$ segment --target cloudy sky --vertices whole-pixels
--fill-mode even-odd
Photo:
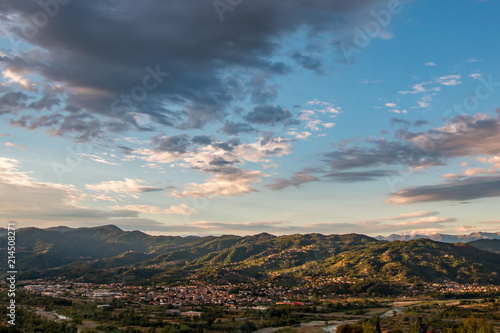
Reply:
[[[102,0],[97,2],[78,0],[3,0],[0,7],[0,220],[15,220],[19,226],[88,226],[114,224],[126,230],[138,229],[153,234],[203,235],[271,233],[282,234],[313,232],[378,234],[443,232],[452,234],[500,230],[500,85],[499,2],[494,0],[391,0],[256,0],[164,1]]]

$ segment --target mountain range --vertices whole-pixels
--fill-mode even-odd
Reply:
[[[394,241],[396,240],[405,241],[417,239],[430,239],[436,241],[448,243],[459,243],[457,242],[467,243],[479,240],[488,239],[500,239],[500,232],[493,233],[481,232],[475,232],[467,235],[455,235],[443,234],[437,233],[428,235],[416,234],[392,234],[389,236],[376,236],[375,239],[383,241]]]
[[[124,231],[113,225],[89,228],[76,228],[60,227],[44,229],[26,228],[17,231],[17,268],[21,279],[48,278],[64,277],[77,280],[103,283],[116,282],[181,284],[196,280],[208,283],[288,283],[292,285],[325,279],[355,279],[360,281],[377,280],[383,284],[391,285],[395,283],[452,281],[468,283],[500,284],[500,239],[481,239],[466,243],[448,243],[425,238],[387,241],[357,234],[336,235],[304,234],[276,236],[265,233],[249,236],[235,236],[231,235],[198,237],[153,236],[137,231]],[[7,244],[4,235],[0,244]],[[491,236],[482,232],[478,237]],[[4,265],[7,258],[1,258]]]

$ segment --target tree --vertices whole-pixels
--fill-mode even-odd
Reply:
[[[380,321],[379,317],[373,317],[363,323],[363,333],[381,333]]]
[[[465,319],[460,327],[458,327],[457,332],[460,333],[494,333],[493,325],[489,324],[482,318],[481,318],[477,320],[473,317],[475,316],[470,316],[469,318]]]
[[[363,327],[362,325],[355,323],[357,324],[343,324],[338,326],[337,329],[337,333],[362,333],[364,332]]]
[[[414,325],[414,329],[413,332],[416,333],[424,333],[426,332],[428,327],[427,326],[423,320],[422,317],[418,316],[415,321]]]

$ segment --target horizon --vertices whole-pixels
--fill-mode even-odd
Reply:
[[[114,224],[124,230],[138,230],[153,235],[292,234],[361,234],[373,236],[409,233],[457,235],[500,231],[498,205],[500,194],[500,48],[495,31],[500,31],[500,2],[484,0],[359,1],[243,1],[229,8],[202,1],[176,3],[156,1],[146,3],[110,0],[98,6],[77,0],[53,5],[8,0],[1,6],[0,28],[0,219],[15,221],[17,228],[58,226],[81,227]]]
[[[353,232],[349,233],[330,233],[330,234],[314,232],[308,233],[291,233],[275,234],[268,232],[258,232],[251,234],[216,234],[184,235],[175,235],[164,233],[157,233],[145,232],[138,229],[123,229],[116,225],[110,224],[105,225],[100,225],[88,227],[73,227],[62,225],[44,227],[42,228],[34,226],[29,226],[18,229],[18,231],[23,229],[32,228],[43,230],[62,228],[66,228],[74,230],[83,229],[95,229],[107,227],[112,227],[117,228],[121,231],[126,232],[133,232],[138,231],[151,236],[178,236],[183,238],[190,237],[212,237],[235,236],[240,237],[255,236],[267,234],[275,237],[297,235],[306,235],[317,234],[325,236],[329,236],[336,235],[340,236],[347,235],[357,235],[366,236],[371,238],[375,238],[381,237],[388,238],[392,236],[434,236],[438,235],[449,236],[470,236],[476,234],[495,234],[500,236],[500,231],[492,231],[490,232],[478,231],[462,234],[452,234],[429,232],[431,233],[419,233],[415,232],[399,233],[386,234],[370,235],[362,233]],[[1,230],[7,230],[4,228],[0,228]]]

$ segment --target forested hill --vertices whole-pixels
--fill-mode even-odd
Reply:
[[[22,278],[61,276],[74,279],[93,280],[98,279],[102,282],[121,281],[133,282],[152,281],[175,283],[195,278],[214,283],[265,281],[286,278],[293,282],[327,278],[380,279],[389,282],[420,281],[453,281],[469,283],[491,283],[500,284],[500,257],[497,243],[474,242],[470,245],[462,243],[444,243],[426,239],[388,242],[357,234],[337,235],[305,234],[274,236],[266,233],[250,236],[219,236],[197,237],[153,236],[137,231],[124,231],[115,226],[73,229],[64,227],[46,229],[28,228],[18,231],[17,236],[18,255],[17,266]]]

